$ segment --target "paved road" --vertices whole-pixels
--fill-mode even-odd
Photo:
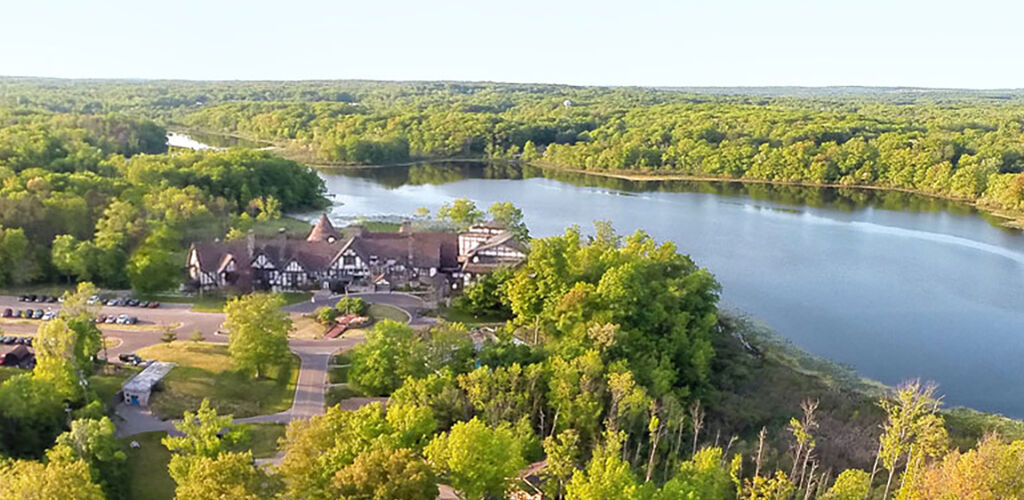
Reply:
[[[361,340],[344,338],[327,340],[305,339],[289,339],[289,347],[301,360],[295,395],[291,409],[275,414],[239,419],[238,423],[273,422],[282,423],[323,413],[324,409],[329,359],[333,353],[350,348]],[[102,315],[125,314],[138,316],[140,325],[159,325],[180,324],[175,330],[181,340],[196,330],[201,331],[207,342],[226,343],[227,337],[216,333],[225,319],[222,313],[191,312],[189,304],[163,304],[159,309],[102,306]],[[144,347],[160,343],[162,334],[159,329],[145,330],[129,330],[113,325],[104,325],[102,329],[107,337],[120,339],[121,343],[105,350],[110,362],[119,363],[118,354],[134,352]],[[118,436],[125,436],[144,432],[173,430],[173,421],[163,421],[141,409],[119,405],[116,412],[123,419],[118,424]],[[352,294],[361,297],[368,302],[392,305],[408,312],[414,323],[420,320],[419,314],[426,306],[418,297],[400,293]],[[323,305],[335,305],[339,296],[319,295],[314,301],[288,306],[284,310],[294,313],[308,313]],[[16,297],[0,296],[0,310],[9,307],[13,309],[59,309],[59,304],[20,303]],[[2,331],[17,334],[34,334],[41,322],[33,322],[0,325]]]

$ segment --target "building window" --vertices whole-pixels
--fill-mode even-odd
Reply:
[[[343,256],[343,266],[350,267],[354,267],[356,264],[356,257],[354,256]]]

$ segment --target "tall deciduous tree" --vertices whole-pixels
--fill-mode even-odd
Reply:
[[[49,461],[83,461],[88,465],[92,481],[102,486],[108,500],[127,498],[127,480],[125,464],[127,458],[122,445],[115,436],[115,427],[109,418],[104,417],[100,419],[76,419],[71,424],[70,429],[57,437],[55,446],[46,453]]]
[[[492,429],[476,417],[471,420],[455,424],[449,432],[440,434],[425,448],[425,455],[434,468],[448,480],[453,488],[460,491],[468,499],[480,499],[490,496],[500,496],[508,489],[510,482],[525,464],[519,444],[511,428],[505,424]]]
[[[482,221],[484,216],[483,212],[477,208],[474,202],[465,198],[459,198],[450,203],[446,203],[439,207],[437,214],[439,219],[448,221],[457,227],[464,229],[475,223]]]
[[[281,310],[285,300],[278,295],[256,294],[233,298],[225,307],[226,320],[224,324],[229,333],[229,352],[237,368],[244,371],[251,372],[257,377],[261,377],[268,366],[274,365],[281,366],[290,363],[287,335],[292,324],[287,314]]]
[[[357,456],[353,463],[339,470],[333,478],[334,487],[340,498],[346,499],[399,500],[432,500],[437,498],[438,490],[435,475],[428,465],[412,450],[404,448],[393,450],[382,447],[378,447],[365,451]]]
[[[426,346],[417,333],[407,325],[390,320],[384,320],[377,323],[373,329],[366,335],[366,342],[356,347],[353,352],[352,363],[349,373],[349,380],[373,395],[385,395],[395,390],[405,378],[410,376],[417,377],[426,374]]]
[[[232,427],[233,418],[229,415],[221,416],[210,405],[209,400],[204,399],[196,413],[185,412],[181,421],[173,424],[181,435],[164,437],[161,442],[172,454],[168,470],[171,476],[178,485],[186,484],[194,466],[200,458],[213,459],[228,450],[230,446],[244,439],[244,434]]]
[[[18,461],[0,460],[0,498],[29,500],[40,499],[104,500],[104,495],[100,486],[92,482],[88,465],[82,460],[62,461],[52,461],[46,464],[39,462],[22,460]]]

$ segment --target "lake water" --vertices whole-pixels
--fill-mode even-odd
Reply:
[[[1024,418],[1024,234],[999,227],[997,221],[963,204],[903,193],[708,182],[636,182],[497,164],[445,164],[321,171],[334,204],[329,213],[336,222],[364,218],[397,219],[411,216],[419,206],[435,211],[442,204],[464,196],[484,209],[497,201],[511,201],[522,209],[533,236],[551,236],[576,223],[587,230],[594,220],[610,220],[621,234],[643,229],[659,240],[672,240],[699,265],[712,271],[723,286],[722,301],[764,322],[807,351],[851,366],[864,375],[892,385],[914,378],[936,381],[947,405],[962,405]],[[175,140],[199,150],[205,143]]]
[[[672,240],[685,253],[715,274],[723,286],[722,301],[760,319],[805,350],[851,366],[864,375],[892,385],[914,377],[938,382],[946,402],[1024,418],[1024,235],[1005,229],[963,204],[899,193],[716,183],[664,182],[633,182],[500,165],[438,164],[408,167],[326,171],[322,175],[336,204],[330,210],[333,220],[406,217],[422,206],[435,211],[441,204],[464,196],[482,208],[507,199],[522,209],[533,236],[555,235],[574,223],[588,228],[594,220],[610,220],[621,234],[643,229],[659,240]]]

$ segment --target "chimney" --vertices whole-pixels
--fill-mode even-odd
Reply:
[[[254,231],[250,229],[246,235],[246,243],[247,261],[251,262],[254,254],[255,248],[255,236]]]

